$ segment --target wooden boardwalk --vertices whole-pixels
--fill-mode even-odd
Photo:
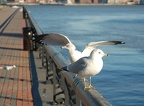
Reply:
[[[30,69],[29,56],[29,52],[23,50],[23,42],[22,27],[26,26],[25,25],[24,21],[22,18],[22,13],[18,11],[17,13],[15,9],[7,7],[4,7],[4,8],[0,10],[0,68],[1,66],[0,73],[0,106],[33,106],[33,99],[31,90],[32,88]],[[16,68],[14,68],[10,70],[6,70],[5,67],[8,66],[13,66],[11,65],[16,65]],[[4,69],[2,68],[3,66],[4,68]]]
[[[42,68],[42,67],[41,58],[40,60],[38,51],[27,51],[23,50],[23,39],[22,28],[25,27],[25,21],[23,18],[23,13],[16,9],[8,7],[7,7],[0,9],[0,106],[50,106],[54,105],[53,102],[53,85],[51,84],[47,84],[46,81],[46,69]],[[16,64],[16,68],[14,68],[10,70],[3,69],[1,68],[7,66],[11,66]],[[60,106],[64,106],[62,105],[57,105]]]
[[[10,69],[12,70],[0,69],[0,106],[33,106],[33,101],[31,89],[32,88],[31,81],[30,67],[29,58],[29,52],[23,50],[23,42],[22,27],[24,27],[25,26],[24,21],[22,18],[22,14],[21,12],[17,12],[15,15],[16,9],[11,8],[7,7],[4,7],[4,8],[0,10],[0,67],[2,67],[16,65],[16,68]]]

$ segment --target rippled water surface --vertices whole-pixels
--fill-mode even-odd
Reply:
[[[144,6],[137,5],[135,6],[55,6],[41,5],[39,6],[27,6],[37,23],[43,31],[43,32],[48,33],[54,32],[57,33],[61,33],[69,37],[74,44],[76,45],[78,50],[83,50],[84,46],[89,42],[93,41],[106,40],[119,40],[124,41],[127,43],[123,45],[112,46],[108,46],[98,47],[111,56],[103,58],[104,62],[104,66],[102,71],[97,75],[92,78],[92,84],[115,106],[144,106]],[[60,52],[64,54],[68,59],[68,54],[66,50],[59,49]]]

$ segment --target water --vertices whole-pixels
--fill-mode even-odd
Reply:
[[[134,5],[136,6],[54,6],[43,5],[39,6],[26,6],[31,12],[32,16],[33,16],[40,27],[45,33],[49,33],[53,32],[57,33],[61,33],[69,37],[74,44],[76,45],[78,50],[83,50],[84,46],[89,42],[93,41],[106,40],[119,40],[127,42],[125,45],[109,46],[98,47],[111,56],[109,57],[104,57],[104,65],[103,69],[100,73],[92,78],[92,83],[97,89],[101,93],[115,106],[144,106],[144,6]],[[57,49],[62,53],[66,55],[66,58],[68,58],[68,54],[66,50]]]

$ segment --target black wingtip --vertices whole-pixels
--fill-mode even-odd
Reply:
[[[121,44],[125,44],[126,43],[122,41]]]
[[[119,44],[124,44],[126,43],[122,41],[121,40]]]
[[[125,44],[125,42],[121,41],[116,41],[115,44]]]

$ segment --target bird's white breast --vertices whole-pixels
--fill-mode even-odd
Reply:
[[[84,77],[85,76],[93,76],[99,73],[101,70],[103,66],[103,62],[102,59],[96,59],[98,60],[89,61],[89,62],[86,68],[82,70],[78,73],[78,76]]]

